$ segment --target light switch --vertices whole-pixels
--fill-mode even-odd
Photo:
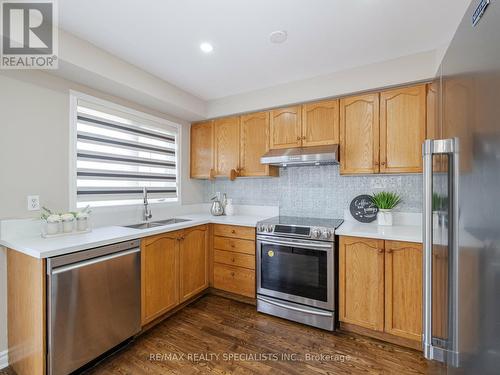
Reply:
[[[40,199],[38,195],[27,196],[27,207],[28,211],[35,211],[40,210]]]

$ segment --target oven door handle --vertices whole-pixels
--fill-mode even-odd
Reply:
[[[276,306],[279,307],[299,312],[317,315],[329,317],[333,316],[331,312],[321,311],[317,309],[307,308],[302,308],[295,305],[287,304],[289,303],[280,302],[273,300],[260,296],[258,296],[258,299],[262,300],[262,301]]]
[[[278,240],[260,239],[260,242],[264,244],[269,244],[286,246],[290,246],[310,249],[317,250],[327,251],[332,249],[332,244],[320,244],[322,243],[314,244],[299,242],[286,241]]]

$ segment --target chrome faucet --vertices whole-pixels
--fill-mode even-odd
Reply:
[[[147,221],[152,218],[152,213],[150,207],[149,209],[148,196],[148,192],[146,187],[143,187],[143,194],[144,210],[144,214],[143,216],[145,221]]]

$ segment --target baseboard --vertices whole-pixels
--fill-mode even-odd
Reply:
[[[2,369],[6,367],[8,367],[9,363],[8,362],[8,350],[3,350],[5,351],[0,352],[0,369]]]

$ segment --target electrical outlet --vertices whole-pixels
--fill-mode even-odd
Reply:
[[[40,199],[38,195],[27,196],[27,207],[28,211],[35,211],[40,210]]]

